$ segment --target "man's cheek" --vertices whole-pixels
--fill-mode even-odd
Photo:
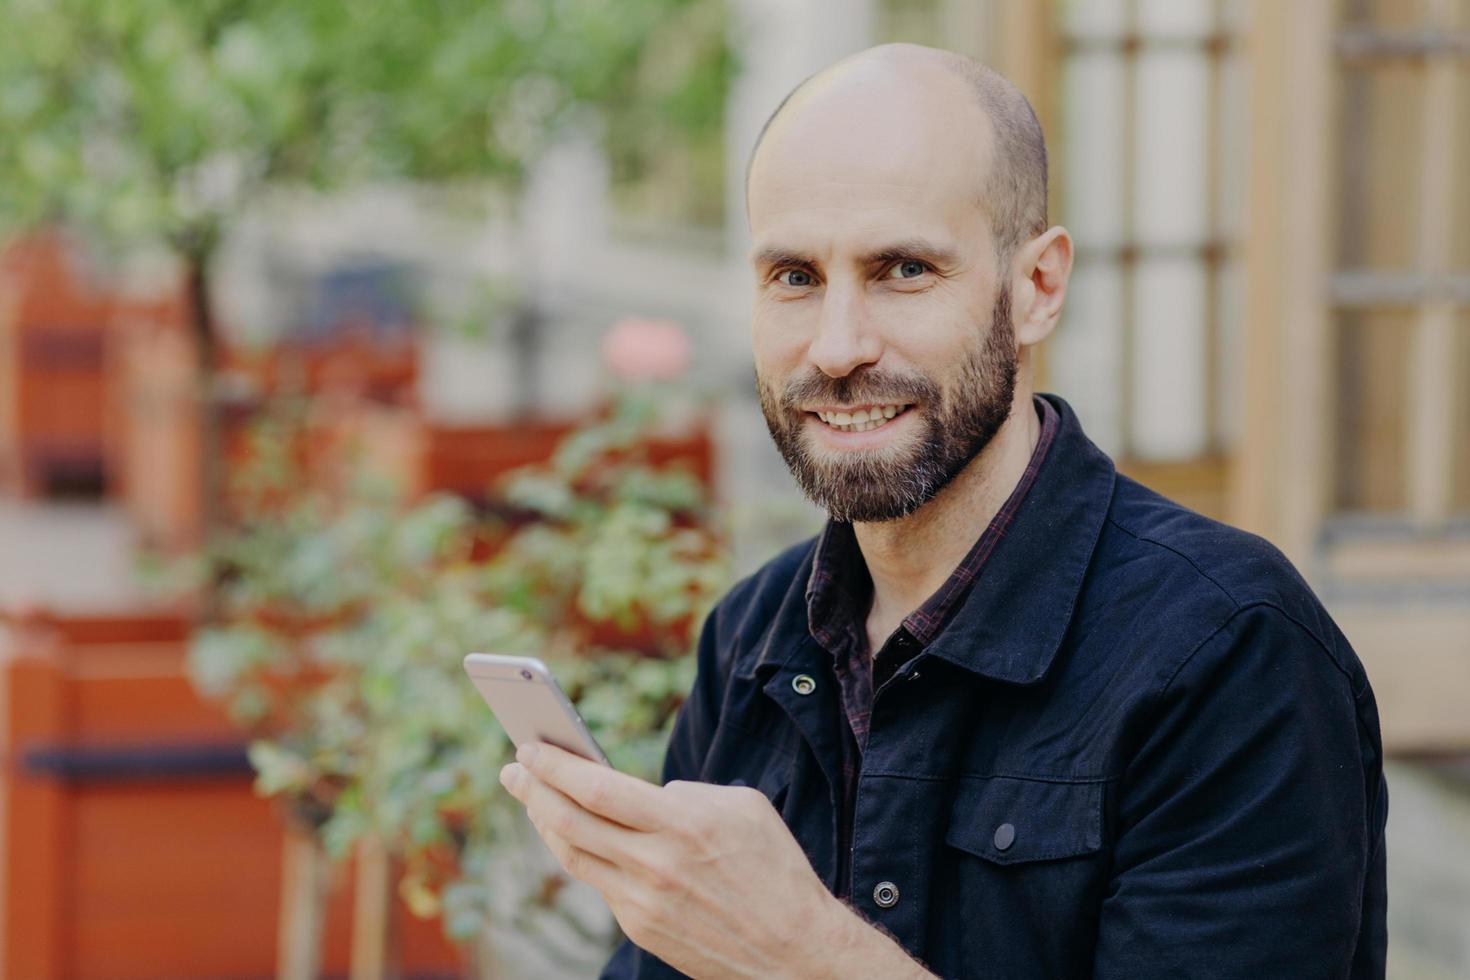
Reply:
[[[751,337],[752,351],[758,374],[782,384],[796,373],[801,366],[811,333],[804,322],[804,317],[793,315],[793,311],[786,310],[764,311],[758,308],[753,314],[751,324]]]

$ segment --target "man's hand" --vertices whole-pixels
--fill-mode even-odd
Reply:
[[[676,968],[695,977],[929,976],[892,941],[833,898],[813,871],[806,856],[766,797],[755,789],[675,781],[661,788],[548,745],[524,746],[501,772],[501,782],[525,805],[536,828],[568,874],[600,890],[631,941]]]

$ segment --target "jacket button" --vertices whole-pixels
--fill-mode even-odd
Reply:
[[[1001,851],[1008,850],[1014,842],[1016,835],[1015,827],[1008,822],[998,826],[994,834],[993,842],[995,847]]]
[[[814,678],[807,674],[799,674],[792,679],[792,688],[797,694],[805,696],[813,693],[816,688],[816,682]]]
[[[896,885],[889,881],[882,881],[875,886],[873,893],[874,902],[879,907],[885,909],[891,908],[899,902],[899,891]]]

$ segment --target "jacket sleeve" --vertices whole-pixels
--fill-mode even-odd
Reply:
[[[1271,605],[1241,608],[1167,679],[1138,750],[1118,784],[1117,825],[1112,872],[1102,903],[1094,972],[1098,978],[1203,977],[1383,977],[1381,923],[1364,923],[1365,897],[1380,918],[1383,906],[1373,897],[1383,882],[1383,828],[1387,803],[1381,775],[1381,748],[1372,696],[1355,657],[1344,664],[1306,629]]]
[[[707,616],[701,632],[697,655],[696,679],[690,694],[680,709],[673,728],[662,771],[662,782],[698,779],[717,726],[725,679],[721,665],[716,630],[719,606]],[[623,980],[629,978],[679,977],[683,975],[634,945],[630,940],[624,939],[600,975],[601,980]]]

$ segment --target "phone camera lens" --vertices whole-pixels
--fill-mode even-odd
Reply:
[[[528,681],[533,680],[533,676],[532,672],[526,669],[523,669],[519,672],[522,678]]]

